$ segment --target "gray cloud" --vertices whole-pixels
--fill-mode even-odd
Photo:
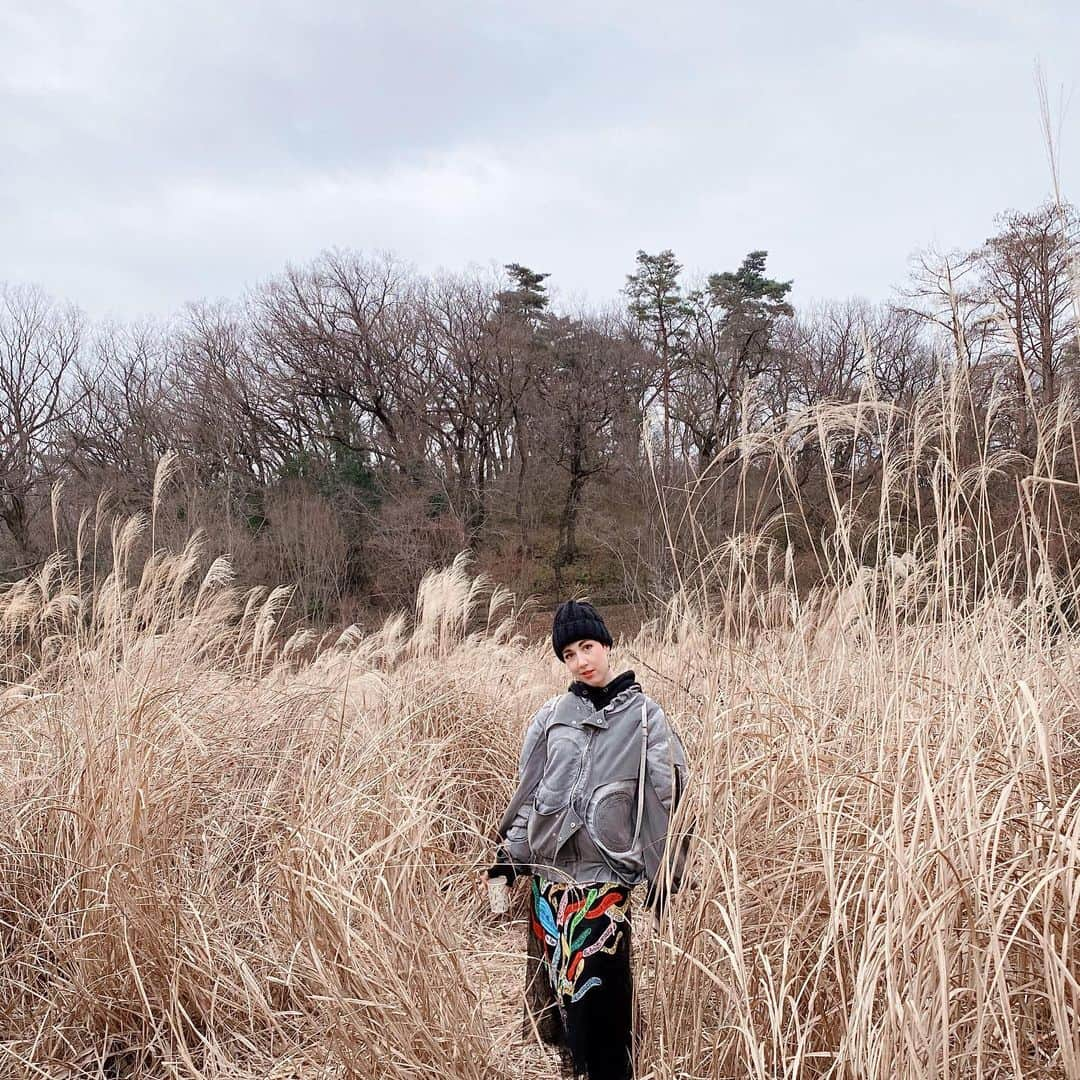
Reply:
[[[1071,79],[1080,21],[1070,2],[1010,6],[995,0],[908,4],[895,11],[850,1],[820,4],[680,3],[551,3],[538,12],[503,3],[206,2],[18,1],[0,12],[0,123],[3,278],[35,281],[97,313],[168,312],[189,299],[230,294],[330,245],[394,250],[424,268],[517,260],[551,271],[565,293],[605,300],[617,290],[637,248],[673,247],[691,268],[731,267],[751,247],[767,247],[774,272],[796,279],[797,296],[885,295],[903,276],[909,251],[927,243],[973,245],[990,232],[994,212],[1039,201],[1050,189],[1032,76],[1039,54],[1052,84]],[[1063,160],[1066,183],[1080,168],[1067,116]]]

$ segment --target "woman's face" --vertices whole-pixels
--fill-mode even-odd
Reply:
[[[610,681],[610,664],[609,659],[610,647],[589,639],[583,639],[567,645],[563,651],[563,659],[574,678],[590,686],[603,687]]]

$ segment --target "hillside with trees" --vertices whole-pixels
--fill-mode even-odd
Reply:
[[[242,584],[296,582],[297,615],[328,624],[411,603],[423,572],[467,549],[490,578],[546,603],[571,592],[646,611],[710,551],[720,552],[743,536],[765,537],[798,580],[811,584],[829,572],[827,542],[838,515],[853,515],[856,537],[872,550],[885,468],[910,469],[914,482],[890,513],[916,536],[928,523],[920,492],[929,490],[935,440],[950,439],[959,461],[993,451],[988,474],[1002,529],[1014,523],[1023,478],[1076,482],[1077,309],[1072,284],[1078,233],[1075,212],[1050,204],[1000,216],[985,244],[970,252],[921,253],[893,303],[842,300],[795,306],[792,285],[761,249],[749,252],[738,266],[693,278],[672,251],[640,252],[609,306],[588,311],[559,307],[543,269],[511,263],[501,272],[422,275],[394,258],[337,250],[288,269],[233,301],[191,304],[167,323],[102,324],[28,286],[7,284],[0,293],[0,571],[10,580],[39,565],[56,544],[73,551],[80,542],[80,514],[126,515],[150,503],[158,463],[169,454],[173,481],[160,497],[156,542],[178,543],[202,529],[213,551],[229,551]],[[1054,557],[1071,568],[1071,497],[1059,495],[1047,533]],[[924,421],[949,388],[963,400],[949,402],[947,430]]]

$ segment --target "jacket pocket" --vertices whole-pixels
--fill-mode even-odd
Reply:
[[[506,849],[512,860],[519,865],[528,865],[532,859],[528,841],[526,823],[516,823],[505,833],[505,843]]]
[[[637,779],[623,779],[602,784],[596,787],[592,793],[585,813],[585,827],[594,844],[608,858],[626,867],[639,867],[643,865],[639,844],[635,843],[634,832],[637,810]]]
[[[557,854],[559,833],[566,814],[565,807],[545,813],[538,806],[530,816],[527,828],[527,838],[531,864],[538,867],[551,863]]]
[[[547,758],[545,768],[534,797],[534,804],[539,814],[549,814],[565,809],[569,804],[572,790],[580,778],[584,765],[583,757],[588,738],[585,732],[568,724],[554,724],[547,733]]]

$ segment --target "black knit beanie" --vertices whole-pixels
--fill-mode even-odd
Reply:
[[[594,640],[609,647],[613,644],[613,640],[601,617],[591,604],[569,600],[559,605],[554,616],[552,635],[552,645],[557,656],[561,661],[563,651],[567,645],[580,640]]]

